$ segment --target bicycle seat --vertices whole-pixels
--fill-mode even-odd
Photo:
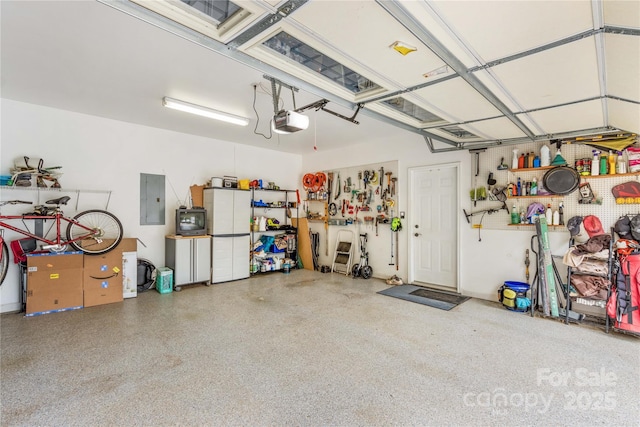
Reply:
[[[54,205],[66,205],[70,198],[69,196],[64,196],[59,198],[46,201],[45,204]]]

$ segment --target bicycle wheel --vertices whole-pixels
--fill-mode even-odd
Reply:
[[[362,270],[361,274],[364,279],[368,279],[371,277],[372,277],[373,272],[372,267],[367,265],[362,268]]]
[[[3,239],[2,243],[0,263],[0,285],[2,285],[7,273],[9,262],[9,252],[5,241]]]
[[[354,277],[358,277],[360,274],[360,268],[359,264],[355,264],[352,269],[352,276]]]
[[[121,224],[117,217],[107,211],[101,210],[89,210],[77,214],[69,224],[66,231],[67,239],[72,247],[89,255],[98,255],[108,252],[116,247],[122,239],[123,235],[123,229]],[[70,241],[80,239],[73,242]]]

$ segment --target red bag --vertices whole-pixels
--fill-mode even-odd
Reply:
[[[16,240],[10,242],[10,246],[14,256],[14,263],[25,262],[27,258],[26,254],[30,253],[36,250],[37,246],[37,240],[33,238],[24,238]]]

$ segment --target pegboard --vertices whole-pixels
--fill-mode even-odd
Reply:
[[[488,184],[489,173],[493,173],[493,178],[497,181],[495,186],[500,187],[516,182],[518,177],[523,181],[531,181],[535,176],[540,183],[547,170],[521,171],[497,170],[502,161],[511,170],[513,150],[518,148],[518,154],[531,152],[539,156],[541,147],[546,144],[550,149],[552,161],[557,153],[555,144],[537,142],[510,146],[490,148],[479,154],[479,174],[475,176],[476,170],[475,153],[468,153],[471,157],[471,181],[464,194],[469,201],[465,204],[467,213],[501,207],[501,203],[492,197]],[[634,215],[640,213],[640,204],[617,204],[611,192],[611,188],[624,182],[640,180],[640,174],[629,174],[625,175],[608,175],[604,177],[581,176],[581,184],[588,182],[594,194],[601,204],[579,204],[580,195],[578,191],[564,196],[551,196],[532,198],[508,198],[506,202],[510,213],[515,202],[518,210],[526,210],[530,203],[539,202],[546,206],[550,203],[553,210],[557,210],[559,203],[563,202],[564,224],[573,216],[595,215],[599,218],[605,230],[609,230],[620,216],[627,214]],[[504,210],[488,215],[475,215],[469,218],[471,226],[478,225],[482,216],[482,228],[531,232],[535,228],[530,225],[510,226],[510,214]],[[592,158],[593,147],[582,144],[563,144],[560,153],[570,167],[575,167],[576,159]],[[475,206],[469,194],[470,189],[483,186],[487,188],[487,200],[477,201]],[[567,232],[566,226],[555,226],[548,229],[552,232]]]
[[[391,162],[378,163],[324,171],[326,175],[333,174],[333,184],[331,189],[324,188],[324,191],[330,191],[331,195],[326,195],[321,192],[314,194],[306,193],[304,199],[303,210],[309,214],[321,214],[319,205],[312,203],[317,200],[324,201],[328,204],[335,203],[337,207],[337,214],[331,215],[328,219],[343,219],[361,223],[364,217],[374,217],[381,215],[390,218],[397,215],[398,209],[397,199],[399,190],[398,183],[398,165],[396,160]],[[372,175],[365,186],[364,178],[367,174]],[[347,204],[344,214],[341,207]],[[389,182],[391,178],[395,182]],[[380,177],[381,172],[385,175]],[[340,188],[338,191],[338,180]]]

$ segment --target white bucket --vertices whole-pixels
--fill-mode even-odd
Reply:
[[[223,178],[217,177],[212,177],[211,180],[211,186],[214,187],[223,187]]]

